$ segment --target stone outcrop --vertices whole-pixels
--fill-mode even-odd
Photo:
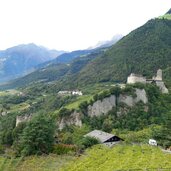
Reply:
[[[128,95],[124,95],[122,94],[119,96],[118,103],[123,103],[130,107],[132,107],[137,103],[141,101],[145,104],[149,101],[148,100],[146,93],[144,89],[136,89],[135,94],[136,92],[136,96],[135,98],[132,96]]]
[[[103,101],[99,100],[94,103],[93,103],[92,107],[90,104],[88,107],[88,115],[92,117],[93,116],[99,116],[103,114],[107,114],[111,109],[112,111],[112,108],[116,106],[116,97],[113,95],[109,96],[111,97],[107,97],[102,100]]]
[[[74,125],[77,126],[81,127],[82,126],[81,115],[81,114],[75,111],[69,116],[65,117],[63,117],[61,118],[58,123],[59,129],[61,130],[66,126]]]
[[[123,103],[130,107],[132,107],[137,103],[141,101],[142,102],[145,104],[149,103],[148,102],[148,99],[146,93],[147,92],[143,89],[135,89],[135,97],[134,97],[130,95],[122,94],[116,99],[116,96],[112,95],[109,97],[104,98],[102,101],[99,100],[93,103],[93,105],[89,105],[88,108],[88,115],[91,117],[95,116],[99,116],[103,114],[105,115],[106,114],[110,111],[112,110],[112,108],[116,107],[116,100],[118,104],[121,103]]]
[[[17,116],[16,119],[16,127],[19,123],[23,122],[26,122],[31,120],[31,115],[25,115],[23,116]]]
[[[163,94],[168,94],[169,92],[165,85],[163,81],[158,82],[160,81],[156,82],[156,84],[159,88]]]
[[[146,92],[144,89],[136,89],[136,94],[135,103],[142,101],[145,105],[146,104],[148,103],[148,100]]]

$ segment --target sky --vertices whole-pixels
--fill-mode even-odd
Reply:
[[[147,22],[149,19],[157,17],[166,13],[171,7],[171,0],[0,0],[0,50],[1,50],[20,44],[35,43],[35,44],[44,46],[50,49],[63,50],[70,51],[80,49],[85,49],[95,45],[100,41],[110,40],[114,35],[119,34],[126,35],[126,34]]]

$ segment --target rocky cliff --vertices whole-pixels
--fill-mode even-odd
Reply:
[[[137,97],[130,96],[132,95],[127,95],[121,94],[119,97],[118,101],[119,103],[123,103],[130,107],[132,107],[137,103],[141,101],[145,104],[149,101],[148,100],[146,93],[144,89],[136,89],[135,92],[135,96]]]
[[[117,105],[116,102],[119,104],[119,103],[123,103],[130,107],[132,107],[137,103],[141,101],[142,102],[145,104],[148,102],[148,97],[147,99],[146,91],[143,89],[135,89],[135,96],[131,95],[124,94],[120,94],[119,97],[116,98],[116,96],[112,95],[109,97],[107,97],[100,101],[100,100],[97,101],[92,104],[94,105],[89,105],[88,108],[88,115],[91,117],[95,116],[99,116],[103,114],[107,114],[111,109]]]
[[[77,126],[81,127],[82,126],[81,115],[81,114],[75,111],[69,116],[60,118],[60,120],[58,122],[59,129],[61,130],[66,126],[74,125]]]
[[[103,114],[107,114],[111,109],[112,111],[112,108],[116,106],[116,97],[114,95],[110,95],[112,96],[105,98],[101,101],[102,100],[99,100],[93,103],[93,105],[89,105],[88,108],[88,115],[92,117],[93,116],[99,116]]]

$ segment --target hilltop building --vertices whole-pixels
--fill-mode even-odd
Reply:
[[[162,71],[163,70],[159,69],[158,68],[156,76],[153,76],[152,79],[146,79],[146,77],[144,77],[141,75],[136,74],[132,73],[131,72],[130,76],[128,76],[127,80],[127,84],[143,83],[145,84],[148,83],[155,83],[159,88],[162,92],[163,93],[168,93],[168,90],[165,85],[162,79]]]
[[[146,83],[146,77],[143,77],[142,75],[131,73],[129,77],[128,75],[127,82],[129,84],[134,84],[138,82],[141,83]]]

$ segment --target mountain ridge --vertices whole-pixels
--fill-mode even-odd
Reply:
[[[8,48],[5,50],[0,51],[0,82],[7,81],[11,79],[15,78],[19,76],[25,75],[27,73],[31,72],[34,68],[37,65],[41,63],[46,61],[51,60],[61,54],[65,52],[64,51],[48,50],[47,48],[40,46],[38,46],[32,43],[28,44],[22,44],[9,48]]]

